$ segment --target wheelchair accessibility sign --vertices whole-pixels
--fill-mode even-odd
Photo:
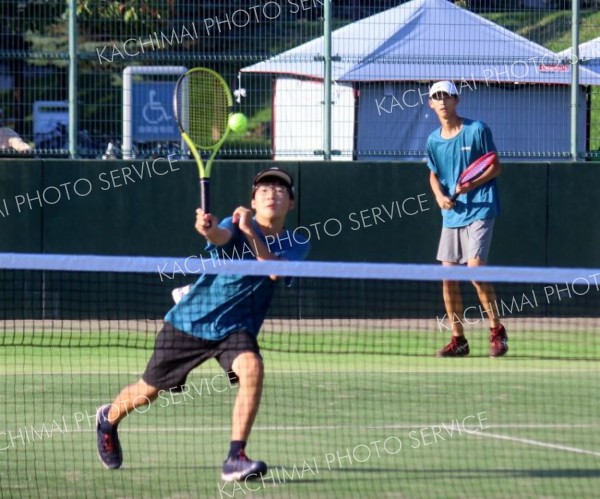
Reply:
[[[132,133],[134,141],[158,141],[179,140],[180,136],[173,114],[172,101],[175,82],[134,82],[132,86]]]

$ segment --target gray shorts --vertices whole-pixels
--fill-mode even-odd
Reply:
[[[495,218],[490,219],[476,220],[467,226],[456,228],[443,228],[439,244],[437,256],[437,261],[464,264],[470,259],[479,258],[487,263],[492,237]]]

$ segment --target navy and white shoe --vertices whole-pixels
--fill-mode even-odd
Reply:
[[[111,405],[110,404],[102,406],[98,409],[96,414],[97,432],[97,444],[99,457],[104,466],[109,469],[118,469],[122,464],[123,458],[122,451],[118,436],[117,426],[112,426],[110,432],[103,431],[102,426],[106,421]],[[104,427],[108,426],[105,424]]]
[[[223,464],[221,477],[223,481],[231,482],[232,481],[241,481],[247,478],[258,478],[267,472],[267,465],[261,461],[254,461],[248,458],[242,450],[236,458],[228,458]]]

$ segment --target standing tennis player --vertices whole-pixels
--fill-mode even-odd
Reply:
[[[202,276],[166,315],[164,325],[156,340],[153,354],[140,380],[122,390],[113,403],[100,407],[97,412],[98,455],[106,468],[120,468],[123,458],[117,431],[119,423],[132,411],[155,400],[162,390],[181,390],[190,371],[209,359],[215,358],[228,374],[231,382],[240,383],[233,409],[230,450],[222,468],[222,479],[226,481],[241,480],[264,474],[268,468],[264,462],[250,460],[245,453],[245,448],[260,402],[263,383],[263,364],[257,341],[257,336],[271,302],[277,277],[215,274]],[[195,228],[208,242],[207,250],[212,251],[216,249],[226,256],[237,255],[245,259],[268,260],[299,260],[305,257],[309,249],[308,241],[291,234],[284,226],[287,213],[293,208],[295,195],[292,176],[280,168],[270,168],[255,175],[252,187],[251,205],[255,213],[254,218],[251,210],[242,206],[235,209],[232,216],[219,223],[213,215],[197,210]],[[277,243],[268,244],[267,236],[277,237]]]
[[[499,201],[495,178],[502,170],[498,160],[478,178],[467,185],[456,187],[459,175],[474,161],[486,153],[496,150],[490,129],[482,122],[460,117],[456,110],[460,98],[455,85],[449,81],[439,81],[431,86],[429,93],[429,104],[439,119],[441,127],[430,134],[427,141],[428,166],[430,170],[430,184],[436,200],[442,211],[443,223],[437,258],[445,266],[464,264],[473,267],[485,265],[488,258],[495,218],[499,213]],[[436,354],[441,357],[461,357],[469,354],[469,345],[463,331],[463,305],[458,281],[443,281],[443,296],[448,319],[452,325],[452,340]],[[490,357],[504,356],[508,350],[506,330],[499,320],[493,306],[496,296],[493,284],[484,282],[473,282],[482,306],[488,316],[490,328]],[[451,198],[456,188],[459,195],[454,203]]]

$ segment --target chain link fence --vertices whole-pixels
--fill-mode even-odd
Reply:
[[[235,95],[234,111],[247,114],[250,126],[245,133],[233,134],[220,153],[221,158],[323,159],[324,109],[324,61],[328,55],[323,41],[326,0],[221,1],[161,0],[104,1],[100,0],[4,0],[0,5],[0,104],[2,126],[15,130],[32,148],[31,154],[42,157],[126,158],[181,154],[181,141],[172,117],[171,94],[178,70],[207,65],[224,76]],[[427,135],[438,125],[427,103],[427,87],[437,79],[453,79],[461,91],[460,114],[488,122],[494,133],[498,148],[504,156],[522,158],[571,158],[574,146],[580,158],[600,155],[600,1],[581,1],[579,21],[581,49],[576,62],[571,53],[572,2],[543,0],[504,1],[388,0],[331,0],[331,54],[332,64],[331,143],[333,159],[422,159]],[[575,146],[571,134],[571,108],[576,103],[579,107]],[[580,76],[576,102],[571,91],[572,70],[577,67]],[[76,33],[69,33],[70,3],[76,8]]]

